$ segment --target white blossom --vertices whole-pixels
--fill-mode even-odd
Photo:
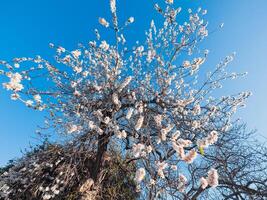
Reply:
[[[74,124],[73,124],[69,126],[67,132],[70,134],[74,132],[78,131],[78,126]]]
[[[168,165],[169,164],[163,161],[161,161],[163,162],[159,161],[156,163],[158,171],[157,169],[157,171],[158,175],[162,178],[165,178],[164,171],[165,167],[166,169]]]
[[[152,185],[155,185],[156,183],[156,181],[155,180],[151,178],[149,182],[151,186]]]
[[[48,194],[45,194],[43,197],[44,200],[47,200],[52,198],[52,195]]]
[[[108,117],[109,116],[105,117],[103,121],[105,124],[110,124],[108,123],[112,120]]]
[[[109,43],[108,45],[106,41],[102,41],[100,45],[100,48],[104,50],[105,51],[107,51],[109,48]]]
[[[131,78],[130,76],[126,78],[119,87],[118,90],[118,92],[120,92],[131,82],[132,78],[132,76]]]
[[[113,93],[112,98],[113,103],[118,107],[122,106],[121,105],[120,100],[119,102],[119,97],[117,93]]]
[[[201,112],[201,108],[199,104],[198,104],[194,107],[193,112],[194,115],[199,115]]]
[[[202,189],[205,189],[208,185],[208,181],[203,177],[201,177],[200,180],[200,185]]]
[[[57,48],[57,53],[62,54],[60,53],[64,53],[66,50],[64,49],[66,48],[60,47]]]
[[[179,174],[178,183],[178,187],[177,188],[179,192],[184,192],[186,186],[187,180],[187,179],[183,174]]]
[[[153,149],[154,148],[150,145],[146,147],[146,149],[147,153],[151,153]]]
[[[138,183],[142,182],[145,177],[146,173],[145,169],[143,168],[139,168],[136,172],[135,177],[135,181]]]
[[[197,156],[197,152],[196,151],[192,149],[193,150],[191,150],[185,155],[184,156],[182,159],[186,162],[190,164],[191,163],[192,163]]]
[[[182,65],[184,68],[189,68],[191,65],[190,61],[186,60],[185,60]]]
[[[81,73],[83,69],[81,66],[76,66],[73,68],[74,72],[79,73]]]
[[[126,119],[128,119],[128,121],[131,117],[133,113],[134,109],[133,108],[129,108],[127,114],[126,115]]]
[[[73,95],[78,97],[82,95],[81,94],[78,90],[75,90],[73,93]]]
[[[166,3],[173,4],[174,0],[166,0]]]
[[[22,78],[21,73],[20,75],[17,71],[16,73],[10,73],[7,75],[10,79],[10,82],[6,83],[3,83],[3,87],[7,89],[8,90],[12,90],[17,92],[22,90],[24,88],[22,84],[21,83]]]
[[[38,94],[37,94],[33,96],[34,100],[39,103],[42,101],[41,98],[42,97]]]
[[[177,171],[177,166],[175,165],[171,165],[171,169],[174,171]]]
[[[217,139],[218,139],[218,135],[217,131],[211,131],[209,135],[206,137],[202,139],[197,140],[197,145],[200,147],[204,148],[208,147],[208,146],[213,144],[216,143]]]
[[[122,138],[126,138],[127,136],[127,134],[125,130],[119,131],[120,130],[116,131],[115,132],[116,136],[120,139]]]
[[[72,54],[76,59],[79,58],[80,54],[81,56],[81,51],[79,50],[75,50],[71,52]]]
[[[99,18],[99,23],[104,26],[107,27],[109,27],[109,23],[103,18]]]
[[[154,116],[155,124],[156,122],[157,127],[161,127],[162,117],[162,115],[158,115]]]
[[[194,130],[200,128],[200,122],[196,120],[195,119],[192,123],[192,129]]]
[[[28,100],[25,102],[26,106],[30,106],[29,107],[33,105],[34,102],[32,100]]]
[[[129,23],[133,23],[134,21],[134,17],[130,17],[128,20]]]
[[[135,127],[136,132],[137,131],[142,127],[144,119],[144,116],[141,115],[138,119],[136,124]]]
[[[170,124],[165,128],[161,129],[161,139],[162,141],[166,141],[166,137],[169,132],[173,129],[174,125]]]
[[[140,143],[136,144],[134,144],[132,150],[133,156],[136,158],[143,156],[146,154],[145,149],[146,148],[144,144]]]
[[[93,130],[97,128],[95,127],[97,127],[93,121],[89,121],[88,123],[88,127]]]
[[[127,137],[127,133],[124,129],[122,132],[121,130],[121,136],[122,138],[126,138]]]
[[[14,94],[11,94],[11,98],[12,100],[16,100],[20,98],[20,95],[16,93],[12,93]]]
[[[206,15],[207,14],[207,10],[203,10],[202,13],[202,15]]]
[[[111,12],[114,13],[116,12],[116,0],[110,0],[110,4]]]
[[[191,143],[192,145],[192,141],[191,140],[179,139],[177,141],[178,146],[179,145],[184,147],[188,147]]]
[[[19,68],[20,67],[19,63],[15,63],[14,66],[15,68]]]
[[[179,130],[178,130],[174,132],[171,138],[172,141],[176,141],[180,135],[181,134]]]
[[[211,187],[215,187],[219,184],[218,179],[219,177],[216,169],[212,168],[213,169],[210,169],[208,173],[208,177],[207,179],[208,183]]]

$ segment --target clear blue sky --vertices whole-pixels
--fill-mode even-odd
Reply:
[[[205,43],[206,48],[210,49],[208,64],[212,67],[222,58],[233,51],[237,52],[236,60],[231,64],[231,70],[241,72],[249,71],[247,78],[229,82],[221,89],[221,93],[228,93],[245,90],[253,91],[253,96],[248,100],[247,108],[243,109],[238,113],[248,124],[250,128],[257,128],[260,134],[259,139],[266,140],[267,136],[267,15],[267,0],[174,0],[176,4],[187,10],[188,6],[196,9],[200,6],[208,10],[209,29],[211,30],[224,21],[225,26],[221,31],[209,36]],[[92,39],[94,27],[99,27],[97,20],[99,16],[109,16],[108,0],[42,0],[1,0],[0,5],[1,9],[0,16],[0,59],[10,60],[12,57],[42,55],[47,58],[53,56],[53,50],[49,49],[48,43],[52,42],[70,49],[75,48],[79,42],[85,43]],[[32,111],[20,103],[9,100],[9,94],[1,88],[0,93],[0,166],[5,164],[8,160],[21,155],[19,151],[28,147],[29,143],[36,144],[34,131],[37,125],[42,125],[43,117],[41,112]],[[118,0],[119,18],[125,20],[130,16],[134,16],[136,20],[128,34],[128,40],[143,39],[144,29],[148,27],[149,21],[157,16],[153,10],[153,0]],[[111,35],[107,34],[106,39]]]

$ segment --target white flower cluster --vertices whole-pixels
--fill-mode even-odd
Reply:
[[[8,75],[6,76],[10,78],[10,81],[7,83],[3,83],[3,87],[7,89],[8,90],[12,90],[16,92],[18,92],[22,90],[24,88],[22,84],[21,83],[22,79],[22,75],[17,72],[15,73],[9,72],[11,73],[6,74]]]
[[[118,93],[114,92],[116,93],[113,93],[112,98],[113,103],[119,108],[121,106],[121,102],[120,102]]]
[[[176,141],[174,139],[172,142],[172,146],[173,148],[176,152],[179,157],[184,161],[189,164],[193,162],[197,156],[197,152],[193,149],[192,149],[186,154],[185,155],[184,148],[187,147],[193,143],[189,140],[180,139]],[[176,133],[175,138],[181,133],[178,133],[180,132]]]
[[[174,128],[174,125],[173,124],[169,124],[166,128],[161,129],[161,133],[160,138],[162,141],[166,141],[167,137],[166,137],[169,132]]]
[[[154,120],[158,128],[159,127],[160,129],[162,120],[162,115],[156,115],[155,117],[154,115]]]
[[[152,147],[151,146],[147,146],[141,143],[137,143],[139,144],[134,144],[132,148],[132,153],[135,158],[142,157],[144,157],[148,154],[146,153],[150,153],[152,151]]]
[[[117,125],[113,126],[113,128],[114,132],[118,139],[119,138],[120,139],[128,137],[127,136],[127,132],[124,130],[121,131],[118,125]]]
[[[193,149],[189,151],[182,159],[183,160],[187,163],[189,163],[189,164],[193,162],[196,158],[197,156],[197,152]]]
[[[208,183],[211,187],[215,187],[218,186],[218,178],[219,178],[217,170],[212,168],[213,169],[210,169],[208,173],[208,177],[207,181],[208,179]]]
[[[129,120],[131,118],[134,111],[134,109],[133,108],[129,108],[126,115],[126,119]]]
[[[179,174],[178,183],[178,187],[177,188],[179,192],[184,192],[186,187],[187,179],[183,174]]]
[[[103,50],[106,51],[109,49],[109,45],[106,41],[102,41],[99,47]]]
[[[88,128],[90,128],[90,129],[95,131],[100,135],[101,135],[105,132],[97,125],[99,124],[97,124],[93,121],[90,120],[88,123]]]
[[[133,77],[127,77],[121,84],[118,88],[118,92],[120,92],[131,82],[132,78]]]
[[[142,115],[140,115],[136,123],[135,128],[136,131],[139,131],[143,124],[144,118],[144,116]]]
[[[110,0],[110,4],[111,12],[114,13],[116,12],[116,0]]]
[[[158,161],[156,164],[158,171],[157,169],[157,173],[159,176],[160,177],[164,179],[165,178],[164,171],[163,170],[168,167],[168,163],[167,163],[163,161],[161,162],[162,161]]]
[[[67,131],[69,135],[70,134],[71,134],[78,131],[78,126],[74,124],[73,124],[69,126]]]
[[[218,179],[219,179],[218,173],[216,169],[212,168],[213,169],[210,169],[208,173],[208,177],[207,178],[201,177],[200,180],[200,185],[202,189],[205,189],[208,185],[212,187],[217,187],[219,183]]]
[[[200,147],[204,148],[208,147],[208,146],[213,144],[216,143],[217,139],[218,139],[218,135],[217,131],[211,131],[209,135],[206,137],[197,141],[197,145]]]
[[[136,172],[135,177],[135,181],[138,183],[143,182],[141,181],[145,178],[146,172],[144,168],[139,168]]]
[[[195,115],[199,115],[201,112],[201,108],[199,104],[197,104],[193,109],[192,114]]]

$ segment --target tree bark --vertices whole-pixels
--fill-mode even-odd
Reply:
[[[95,164],[92,166],[94,167],[93,170],[92,177],[95,182],[97,179],[102,166],[102,159],[104,154],[107,150],[108,140],[109,136],[105,134],[101,135],[99,135],[98,138],[98,147],[96,157]]]

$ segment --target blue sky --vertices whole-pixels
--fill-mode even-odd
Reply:
[[[207,64],[211,67],[215,66],[223,57],[235,51],[237,55],[229,70],[241,72],[250,72],[246,78],[228,82],[223,87],[220,92],[229,94],[234,92],[246,90],[252,91],[253,95],[248,101],[246,108],[237,113],[248,123],[249,128],[257,128],[259,132],[259,138],[265,142],[267,135],[267,11],[267,0],[174,0],[175,4],[186,10],[190,7],[196,10],[199,6],[208,10],[209,30],[215,29],[221,22],[225,24],[224,28],[208,37],[203,45],[211,51]],[[61,45],[69,49],[75,49],[79,42],[85,43],[94,37],[93,33],[94,27],[98,27],[98,16],[109,16],[108,0],[89,1],[85,0],[45,0],[41,1],[31,0],[1,0],[0,5],[1,9],[0,16],[0,59],[9,60],[15,57],[41,55],[46,58],[52,58],[53,52],[48,46],[49,42]],[[43,114],[29,109],[20,103],[9,100],[9,94],[1,88],[0,93],[0,123],[0,166],[5,164],[8,160],[21,155],[20,151],[38,142],[34,133],[37,126],[43,124]],[[129,41],[143,39],[144,32],[152,18],[156,19],[157,15],[153,9],[153,0],[118,0],[119,18],[125,20],[132,15],[136,18],[127,35]],[[106,39],[110,38],[112,33],[105,33]]]

